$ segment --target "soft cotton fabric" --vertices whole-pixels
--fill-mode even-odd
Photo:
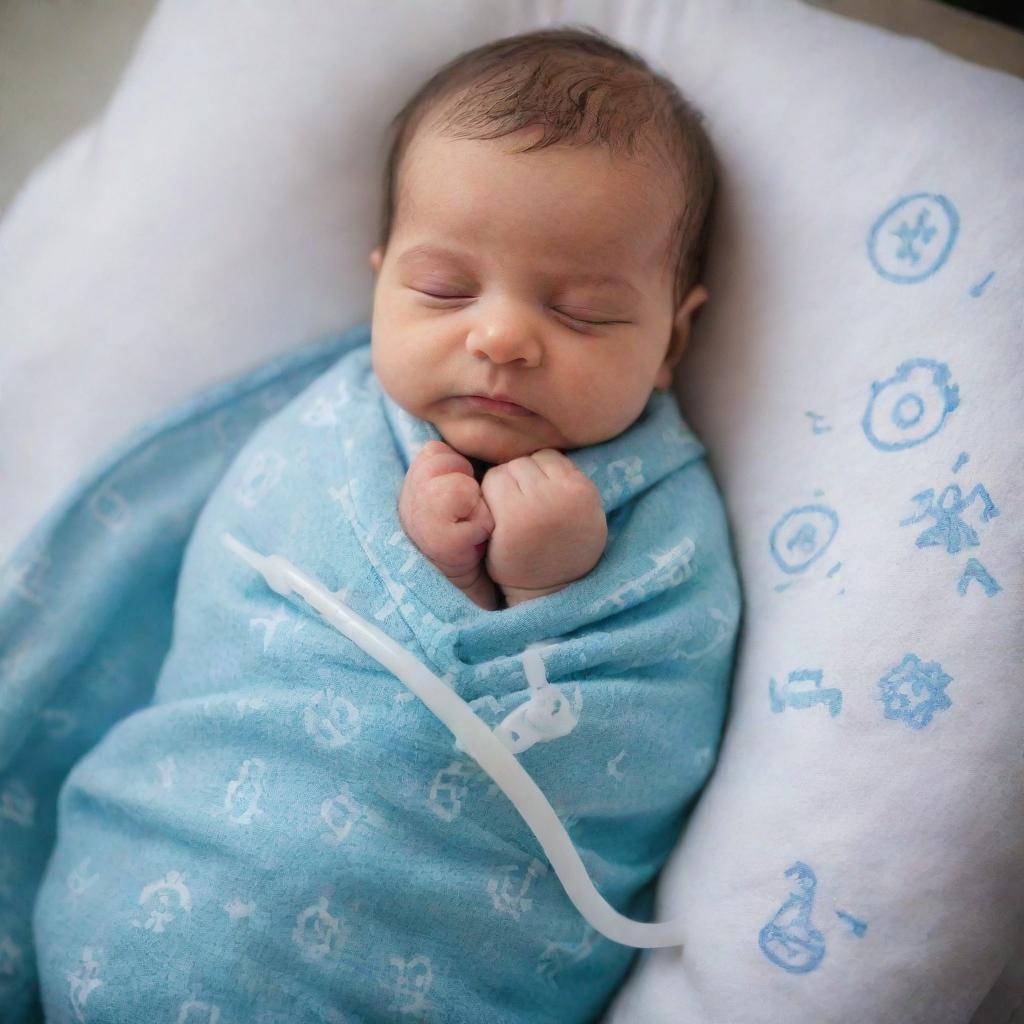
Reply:
[[[568,899],[533,836],[508,802],[427,709],[376,662],[298,602],[286,602],[220,543],[225,530],[258,551],[284,555],[421,658],[494,726],[529,695],[520,654],[527,645],[543,640],[546,673],[578,718],[568,735],[537,743],[518,756],[563,819],[595,883],[617,910],[649,920],[652,882],[678,837],[694,798],[710,772],[725,714],[739,611],[739,592],[722,505],[697,441],[668,393],[654,393],[636,423],[609,442],[566,453],[598,486],[609,523],[609,545],[595,570],[558,593],[498,612],[479,609],[413,547],[397,520],[397,497],[409,463],[437,430],[404,412],[380,390],[366,344],[357,347],[257,431],[214,492],[189,542],[176,599],[173,640],[150,706],[122,720],[72,771],[60,796],[57,846],[37,903],[34,924],[43,1004],[49,1021],[174,1019],[193,1005],[230,1020],[590,1021],[596,1018],[625,976],[637,952],[595,935]],[[81,888],[71,915],[68,893]]]
[[[0,568],[0,1001],[5,1022],[42,1021],[31,932],[32,906],[55,839],[57,794],[70,768],[118,721],[149,702],[170,640],[173,604],[184,545],[208,496],[254,428],[324,371],[364,335],[347,332],[318,341],[198,396],[128,438],[80,478]],[[63,913],[73,918],[79,897],[95,882],[85,861],[67,879]],[[78,1020],[84,997],[102,981],[78,970],[68,996]]]

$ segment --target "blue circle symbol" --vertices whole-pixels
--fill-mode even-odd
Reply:
[[[918,395],[913,393],[904,393],[894,407],[892,414],[892,420],[900,429],[906,429],[919,421],[925,410],[924,403]],[[904,411],[907,406],[913,409],[908,413]]]
[[[784,572],[792,574],[802,572],[821,556],[830,545],[838,528],[838,517],[834,510],[824,505],[806,505],[792,509],[780,518],[771,531],[770,540],[770,550],[775,561]]]
[[[862,420],[862,428],[871,444],[883,451],[896,451],[923,443],[941,429],[947,417],[960,403],[958,385],[950,383],[951,375],[947,364],[931,359],[917,358],[902,363],[892,377],[880,382],[873,382],[869,401]]]
[[[951,201],[941,194],[921,192],[901,198],[882,213],[871,228],[867,240],[868,256],[873,267],[886,280],[899,284],[918,283],[936,272],[946,261],[956,240],[959,229],[959,217]]]

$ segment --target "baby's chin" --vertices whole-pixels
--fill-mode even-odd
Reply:
[[[446,443],[463,455],[493,465],[505,463],[553,445],[543,441],[532,439],[527,435],[482,417],[475,421],[432,421]]]

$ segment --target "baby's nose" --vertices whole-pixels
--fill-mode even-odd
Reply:
[[[531,325],[511,318],[500,318],[495,317],[475,327],[467,337],[467,351],[477,358],[485,357],[496,363],[506,363],[521,360],[528,366],[539,366],[542,358],[542,343]]]

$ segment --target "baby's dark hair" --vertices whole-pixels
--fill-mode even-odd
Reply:
[[[401,162],[419,125],[428,113],[441,111],[438,124],[444,134],[463,139],[498,139],[534,124],[543,127],[543,137],[518,152],[528,152],[562,142],[577,145],[604,144],[615,154],[637,155],[638,143],[666,158],[679,183],[681,209],[670,235],[665,259],[674,261],[674,309],[703,274],[715,187],[715,158],[699,111],[688,102],[670,79],[654,71],[638,53],[629,51],[588,25],[544,29],[499,39],[462,53],[436,71],[396,114],[389,125],[379,245],[387,247],[396,212],[396,190]]]

